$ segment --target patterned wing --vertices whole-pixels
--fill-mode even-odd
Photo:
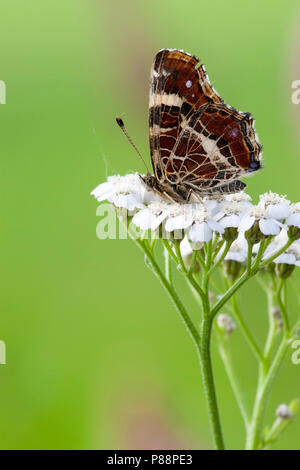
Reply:
[[[169,157],[165,170],[166,180],[172,184],[177,183],[182,183],[195,190],[202,191],[209,189],[225,187],[239,177],[260,168],[260,158],[261,148],[254,129],[254,121],[249,113],[241,113],[221,103],[204,105],[195,113],[190,118],[186,126],[182,131]]]
[[[186,125],[189,117],[192,113],[197,111],[203,105],[210,103],[220,103],[223,101],[211,85],[208,78],[203,65],[196,67],[199,62],[198,59],[180,50],[171,50],[163,49],[156,56],[152,67],[151,74],[149,109],[149,126],[150,148],[153,168],[155,175],[158,180],[164,180],[165,172],[165,167],[168,163],[168,159],[180,133]]]

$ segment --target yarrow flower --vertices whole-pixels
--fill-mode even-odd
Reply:
[[[150,228],[153,230],[157,229],[160,224],[164,224],[164,227],[167,232],[173,232],[176,230],[187,230],[188,236],[191,242],[206,242],[210,240],[214,231],[221,233],[224,231],[221,225],[214,218],[202,203],[182,204],[175,203],[171,204],[163,200],[152,203],[146,208],[138,212],[133,218],[133,223],[141,228],[145,230]]]
[[[286,220],[286,224],[288,227],[288,235],[290,239],[296,240],[300,239],[300,203],[295,203],[297,204],[292,204],[290,207],[290,215],[288,216]]]
[[[238,228],[242,217],[252,206],[250,202],[250,197],[244,193],[238,193],[233,195],[227,195],[224,199],[219,205],[219,210],[217,214],[216,213],[216,218],[222,226],[223,228],[234,227]]]
[[[298,266],[300,266],[300,245],[298,244],[294,244],[289,247],[288,247],[284,253],[275,258],[273,262],[276,264],[288,264]]]
[[[188,235],[190,242],[207,242],[211,240],[213,232],[214,231],[221,234],[224,232],[222,225],[214,219],[210,211],[209,211],[202,205],[197,205],[193,213],[193,223],[189,231]]]
[[[137,174],[130,174],[123,176],[117,175],[108,177],[107,182],[98,185],[91,193],[99,202],[107,200],[117,207],[125,208],[130,211],[143,208],[144,204],[156,199],[156,195],[152,191],[148,191],[146,187],[142,184],[140,176]]]
[[[239,232],[245,232],[249,230],[257,223],[260,231],[264,236],[273,235],[279,235],[281,228],[287,229],[286,225],[281,222],[288,217],[290,213],[289,201],[286,200],[285,196],[280,196],[274,193],[270,192],[260,196],[260,200],[257,206],[253,206],[242,218],[239,225]]]
[[[299,202],[295,204],[292,204],[290,207],[290,214],[287,218],[286,221],[286,225],[289,226],[294,226],[298,228],[300,228],[300,204]]]
[[[147,230],[150,229],[154,231],[160,226],[162,222],[166,219],[172,208],[172,205],[166,201],[160,198],[159,200],[152,202],[145,208],[144,208],[135,214],[132,221],[135,225],[139,227],[143,230]]]
[[[241,191],[236,193],[230,194],[226,194],[224,198],[225,200],[226,201],[231,202],[235,202],[242,205],[245,209],[251,206],[251,196],[244,192],[245,191]]]
[[[297,266],[300,266],[300,241],[297,240],[292,243],[285,251],[272,261],[276,264],[289,264]],[[270,244],[266,250],[264,254],[263,260],[267,259],[280,250],[288,241],[288,236],[286,231],[282,231]]]
[[[221,195],[217,197],[206,197],[200,202],[181,204],[163,198],[158,194],[146,187],[138,173],[122,176],[118,175],[108,177],[107,181],[96,187],[91,193],[99,202],[107,200],[116,207],[126,209],[133,218],[132,222],[141,229],[154,231],[161,227],[167,232],[172,233],[177,230],[184,230],[190,243],[197,249],[201,243],[208,242],[212,237],[214,233],[221,235],[228,241],[233,242],[229,251],[226,256],[225,260],[235,260],[244,264],[247,257],[247,244],[249,230],[258,231],[264,236],[278,236],[280,232],[289,230],[289,236],[300,239],[300,203],[291,205],[285,196],[280,196],[271,192],[261,195],[257,205],[252,205],[250,196],[243,191],[235,194]],[[298,262],[298,255],[295,247],[291,248],[279,260],[288,259]],[[266,253],[275,246],[272,241]],[[278,240],[274,240],[275,245]]]

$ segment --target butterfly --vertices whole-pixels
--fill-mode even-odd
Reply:
[[[199,59],[183,51],[174,49],[163,49],[156,54],[151,71],[149,105],[149,129],[150,151],[154,175],[141,176],[145,185],[167,199],[177,202],[187,202],[209,195],[211,196],[224,193],[234,193],[243,190],[247,185],[238,179],[261,168],[261,147],[254,129],[254,120],[250,113],[240,112],[226,104],[211,85],[203,65],[199,65]]]

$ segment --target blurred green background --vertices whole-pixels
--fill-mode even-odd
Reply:
[[[254,198],[268,190],[286,194],[294,201],[299,200],[300,141],[299,110],[291,101],[291,82],[300,78],[299,2],[295,0],[209,1],[146,1],[72,0],[1,0],[0,77],[7,85],[7,104],[0,107],[1,131],[1,188],[2,192],[0,337],[7,346],[7,365],[0,365],[0,448],[5,449],[35,449],[210,448],[211,442],[197,359],[193,344],[157,281],[144,266],[142,255],[131,241],[100,241],[95,236],[97,202],[88,195],[109,174],[143,171],[142,165],[115,124],[114,115],[121,115],[141,152],[149,160],[147,118],[149,71],[155,53],[163,47],[183,49],[201,58],[216,89],[228,103],[255,116],[257,130],[264,147],[264,170],[248,180],[248,191]],[[242,448],[244,440],[243,425],[220,360],[215,349],[213,353],[220,405],[227,447]],[[288,357],[273,390],[266,422],[272,421],[277,404],[300,396],[300,366],[293,365]],[[242,303],[247,320],[262,342],[266,331],[265,299],[254,281],[242,291]],[[238,331],[233,338],[234,356],[247,399],[252,400],[255,387],[256,365]],[[275,447],[300,450],[300,422],[299,418]],[[294,297],[292,311],[297,312]]]

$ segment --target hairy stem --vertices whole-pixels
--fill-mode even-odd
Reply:
[[[199,345],[200,360],[200,364],[202,376],[204,391],[208,408],[208,412],[210,420],[214,443],[215,448],[219,450],[224,450],[225,448],[220,419],[218,406],[215,385],[212,366],[210,345],[212,325],[212,320],[210,315],[203,314],[201,329],[201,341]]]

